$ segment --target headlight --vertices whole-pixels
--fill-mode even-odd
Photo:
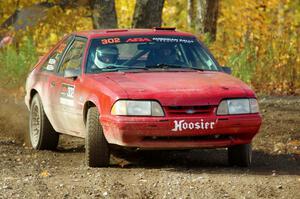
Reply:
[[[252,98],[253,99],[249,99],[250,103],[250,107],[251,113],[258,113],[259,111],[259,106],[257,100]]]
[[[164,112],[163,112],[162,108],[158,102],[154,101],[148,101],[128,100],[118,100],[113,106],[111,112],[112,115],[119,115],[138,116],[164,116]]]
[[[230,99],[221,101],[221,102],[218,107],[217,114],[218,115],[224,115],[237,114],[241,114],[258,113],[259,111],[257,100],[253,98],[249,99]]]

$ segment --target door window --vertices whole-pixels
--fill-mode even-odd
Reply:
[[[81,73],[81,65],[83,58],[85,47],[86,42],[82,40],[75,40],[68,51],[64,57],[61,65],[59,70],[59,74],[64,74],[65,70],[70,69],[78,71],[78,75],[79,74]]]
[[[63,53],[67,46],[70,41],[70,38],[68,38],[59,45],[50,55],[47,59],[42,66],[42,71],[50,72],[54,72],[56,69],[58,65]]]

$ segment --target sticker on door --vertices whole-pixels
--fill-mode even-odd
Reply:
[[[66,84],[62,84],[62,88],[60,94],[60,103],[64,105],[70,106],[74,106],[74,100],[75,86],[73,85]]]

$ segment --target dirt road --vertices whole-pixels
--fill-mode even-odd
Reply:
[[[53,152],[49,151],[35,151],[26,145],[24,135],[27,131],[27,111],[22,103],[14,100],[1,97],[0,118],[0,198],[295,198],[300,199],[300,97],[260,97],[260,105],[264,120],[260,133],[254,140],[253,144],[254,150],[253,165],[250,169],[234,168],[227,166],[226,150],[196,150],[181,152],[167,152],[150,154],[116,151],[111,159],[111,168],[89,168],[84,165],[84,141],[66,136],[61,137],[58,151]]]

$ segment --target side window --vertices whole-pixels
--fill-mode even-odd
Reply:
[[[46,60],[42,66],[42,71],[53,72],[55,71],[57,67],[63,53],[63,52],[67,46],[67,45],[70,40],[71,39],[67,39],[59,45],[50,55],[47,60]]]
[[[81,40],[75,40],[66,54],[63,59],[63,61],[59,69],[59,73],[64,75],[64,71],[67,69],[73,69],[78,71],[79,74],[81,71],[81,65],[83,58],[85,47],[86,42]]]

